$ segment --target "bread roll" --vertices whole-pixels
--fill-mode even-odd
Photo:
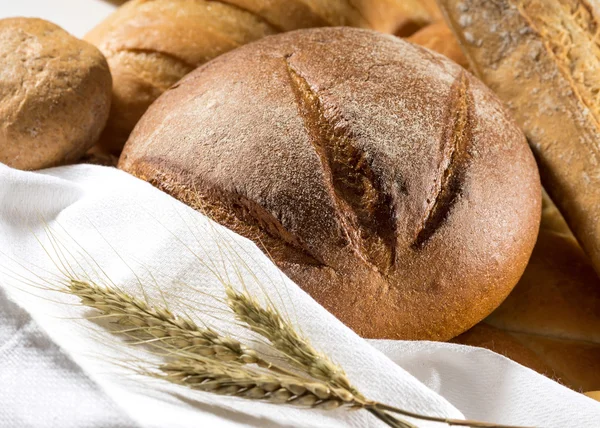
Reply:
[[[96,142],[108,117],[111,95],[111,77],[106,60],[95,47],[72,36],[54,24],[40,19],[26,18],[0,19],[0,121],[0,162],[16,168],[27,170],[37,169],[74,161]]]
[[[355,331],[366,337],[446,340],[466,330],[490,313],[506,296],[521,276],[533,247],[539,224],[541,191],[536,165],[524,137],[492,93],[471,75],[445,57],[396,38],[365,30],[341,28],[297,31],[264,39],[217,58],[185,78],[156,101],[133,131],[120,159],[119,167],[155,185],[239,233],[264,244],[276,263],[309,294]]]
[[[600,48],[597,42],[599,22],[595,9],[586,0],[501,0],[492,2],[484,0],[440,0],[450,25],[456,33],[476,73],[507,105],[526,134],[537,157],[543,183],[591,260],[596,272],[600,273],[600,176],[600,106],[598,76],[600,65]]]
[[[113,167],[116,167],[118,163],[118,158],[110,153],[103,150],[98,146],[94,146],[89,150],[79,159],[78,163],[92,164],[97,165]]]
[[[407,40],[442,54],[455,62],[465,68],[469,67],[468,62],[461,49],[456,38],[450,29],[442,19],[421,29],[406,39]]]
[[[600,280],[551,201],[547,198],[544,209],[539,237],[531,258],[523,276],[515,288],[502,305],[481,323],[455,340],[460,343],[489,348],[554,379],[577,391],[588,391],[600,389]]]
[[[108,59],[114,79],[113,104],[108,125],[102,137],[101,146],[118,155],[131,130],[147,108],[160,94],[196,67],[223,53],[264,36],[299,28],[343,25],[370,28],[389,33],[413,31],[429,22],[429,14],[419,0],[354,0],[350,1],[328,0],[230,0],[217,2],[208,0],[132,0],[121,7],[86,36],[87,40],[98,46]]]

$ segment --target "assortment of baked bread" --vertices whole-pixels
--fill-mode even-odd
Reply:
[[[596,73],[600,65],[597,12],[584,0],[441,0],[439,10],[433,0],[223,0],[130,0],[81,40],[42,20],[20,18],[0,20],[0,161],[17,168],[32,170],[87,159],[108,163],[120,155],[118,167],[152,184],[260,245],[284,272],[338,318],[364,337],[448,341],[490,348],[580,391],[600,390],[600,222],[600,103]],[[558,207],[542,192],[541,183]]]

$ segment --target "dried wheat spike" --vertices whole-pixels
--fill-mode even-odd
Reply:
[[[224,395],[234,396],[249,399],[266,401],[278,404],[287,404],[300,407],[316,408],[331,410],[342,406],[355,407],[365,407],[363,403],[345,389],[332,387],[322,382],[307,381],[301,378],[267,372],[255,369],[236,363],[200,358],[202,359],[179,359],[160,367],[165,374],[164,378],[171,382],[181,384],[194,389]]]
[[[72,279],[68,286],[68,291],[81,299],[82,304],[98,310],[114,319],[119,325],[135,327],[122,332],[131,336],[144,339],[145,343],[156,343],[160,346],[186,353],[213,357],[222,361],[235,361],[247,364],[257,364],[265,366],[270,364],[261,359],[253,350],[247,348],[237,340],[223,336],[209,328],[201,328],[188,317],[174,314],[166,308],[151,306],[144,301],[112,287],[105,287],[89,282]]]
[[[256,299],[246,293],[239,292],[230,287],[226,287],[227,303],[236,316],[238,320],[246,325],[253,331],[268,339],[275,348],[284,354],[288,362],[297,368],[302,370],[314,378],[325,382],[333,387],[345,389],[356,397],[362,398],[361,394],[351,385],[343,369],[333,362],[325,355],[316,350],[307,339],[298,334],[292,325],[275,309],[263,307]]]

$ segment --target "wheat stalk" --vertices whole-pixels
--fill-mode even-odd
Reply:
[[[357,401],[355,397],[343,389],[331,387],[322,382],[313,382],[304,380],[297,377],[280,374],[276,375],[240,364],[204,359],[196,359],[185,358],[173,361],[160,367],[168,381],[182,384],[196,390],[208,391],[222,395],[228,395],[302,407],[319,408],[326,410],[332,410],[342,406],[353,407],[363,407],[363,403]]]
[[[316,350],[307,339],[298,334],[292,324],[288,321],[274,308],[269,306],[263,307],[259,301],[245,292],[239,292],[230,286],[226,286],[227,303],[239,321],[243,323],[251,330],[268,339],[275,349],[283,353],[288,362],[297,368],[307,373],[314,378],[325,382],[333,387],[342,388],[358,397],[363,398],[356,388],[351,385],[343,369],[338,365],[334,363],[324,354]]]
[[[121,325],[135,327],[121,332],[137,337],[141,336],[151,338],[140,342],[145,343],[157,342],[171,350],[213,357],[221,361],[235,361],[246,364],[255,364],[267,367],[271,365],[259,357],[254,350],[249,349],[238,341],[232,338],[221,335],[209,328],[201,328],[188,317],[174,314],[166,308],[149,305],[144,301],[112,287],[101,286],[89,281],[71,279],[67,287],[70,293],[80,298],[82,304],[98,310]]]
[[[300,378],[279,373],[275,375],[250,368],[237,363],[231,363],[216,361],[208,359],[198,359],[182,358],[161,366],[160,370],[164,373],[163,379],[193,389],[212,393],[277,404],[284,404],[297,407],[318,409],[330,411],[343,407],[351,409],[365,409],[393,428],[417,428],[410,423],[395,418],[381,409],[377,408],[376,404],[357,397],[345,389],[333,387],[323,382],[307,381]]]
[[[237,291],[230,286],[226,286],[227,303],[239,321],[252,331],[268,339],[276,350],[280,351],[291,364],[313,380],[289,372],[263,359],[254,351],[235,339],[221,335],[209,328],[201,328],[188,317],[175,314],[165,307],[153,306],[114,287],[98,285],[94,282],[70,278],[67,284],[67,292],[80,298],[82,304],[100,311],[103,315],[115,320],[119,324],[134,328],[112,333],[149,337],[139,343],[152,343],[156,341],[170,350],[174,360],[159,367],[163,374],[160,378],[197,390],[278,404],[286,404],[299,407],[333,410],[341,407],[365,409],[389,426],[396,428],[416,428],[411,423],[392,417],[391,412],[414,418],[463,426],[507,428],[511,427],[474,421],[449,419],[422,415],[368,400],[352,386],[342,368],[316,349],[272,306],[263,307],[258,300],[247,293]],[[248,364],[255,364],[264,370],[252,368]]]
[[[416,428],[411,423],[392,417],[391,412],[414,418],[462,426],[507,428],[511,427],[474,421],[449,419],[417,414],[369,400],[352,387],[342,368],[334,363],[325,355],[314,348],[307,339],[297,333],[292,324],[288,321],[272,306],[263,307],[259,301],[245,292],[238,292],[230,286],[226,287],[227,302],[238,320],[246,325],[248,329],[267,338],[275,348],[283,354],[289,362],[313,380],[289,372],[263,359],[236,339],[220,335],[210,328],[201,328],[188,317],[175,314],[165,307],[153,306],[114,287],[97,285],[93,282],[70,278],[65,291],[80,298],[82,304],[101,311],[103,315],[112,318],[120,325],[129,325],[135,328],[112,333],[151,337],[139,343],[151,343],[156,340],[169,349],[174,360],[159,367],[163,374],[160,378],[197,390],[278,404],[287,404],[295,406],[331,410],[342,407],[365,409],[389,426],[396,428]],[[255,363],[262,371],[249,366]]]

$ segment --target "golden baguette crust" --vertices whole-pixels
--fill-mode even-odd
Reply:
[[[417,0],[428,13],[431,17],[433,22],[438,21],[443,19],[443,15],[437,3],[437,0]]]
[[[110,103],[111,77],[106,60],[97,48],[72,36],[55,24],[37,18],[8,18],[0,21],[0,162],[16,168],[29,170],[38,169],[75,161],[96,142],[107,120]]]
[[[405,27],[417,28],[428,23],[429,14],[418,0],[164,0],[130,0],[86,35],[85,39],[98,46],[107,58],[114,78],[113,103],[109,121],[100,141],[103,148],[118,155],[135,124],[151,103],[164,91],[196,67],[225,52],[268,35],[300,28],[331,26],[349,26],[375,29],[386,32],[396,32]]]
[[[119,167],[159,187],[243,235],[264,244],[276,263],[314,298],[360,334],[367,337],[447,340],[474,325],[500,304],[521,276],[533,246],[539,225],[541,190],[535,163],[524,137],[491,92],[463,69],[442,56],[399,39],[366,30],[339,28],[305,30],[269,37],[222,56],[190,74],[157,100],[137,125],[122,153]]]
[[[500,0],[496,1],[474,0],[441,0],[440,4],[459,40],[475,72],[506,104],[525,132],[538,161],[544,186],[565,217],[567,222],[589,257],[597,272],[600,272],[600,148],[598,69],[600,65],[600,50],[598,46],[598,19],[588,2],[580,0]]]
[[[577,391],[587,391],[600,389],[600,280],[563,220],[559,212],[549,199],[545,198],[540,233],[529,263],[522,278],[503,304],[482,322],[454,340],[460,343],[488,348],[550,377]]]

